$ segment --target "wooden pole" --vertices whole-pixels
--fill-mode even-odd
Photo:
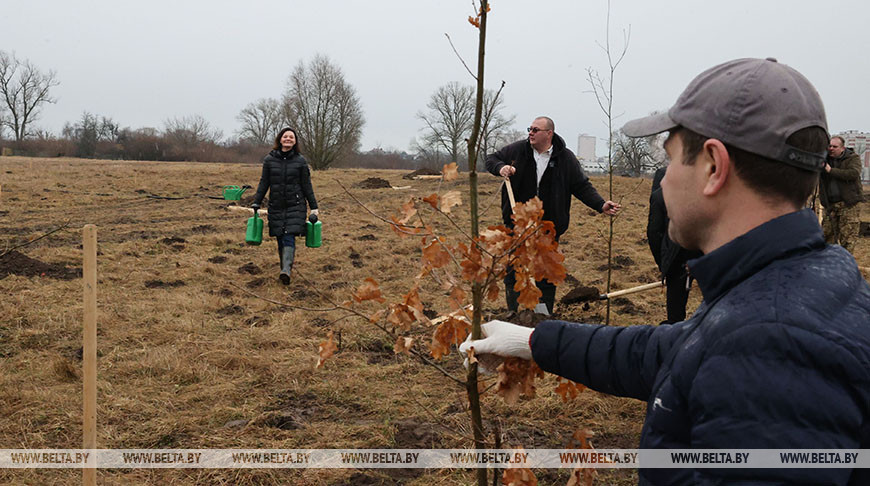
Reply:
[[[655,282],[634,287],[618,291],[611,292],[606,294],[602,294],[599,298],[599,300],[609,299],[620,296],[634,293],[661,287],[664,285],[663,282]]]
[[[516,203],[511,183],[510,182],[508,177],[504,178],[504,183],[509,199],[510,205],[511,203],[512,213],[514,207]]]
[[[96,311],[97,271],[96,261],[97,245],[96,225],[89,224],[83,227],[83,247],[84,253],[83,266],[84,302],[83,344],[83,449],[96,450],[96,403],[97,388],[96,384],[97,370],[97,355],[96,351],[97,337]],[[96,468],[83,468],[83,486],[96,486]]]

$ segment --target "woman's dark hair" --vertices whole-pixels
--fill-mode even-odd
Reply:
[[[284,134],[288,131],[292,132],[295,136],[296,142],[290,151],[299,154],[300,140],[299,136],[296,130],[289,127],[285,127],[279,131],[274,141],[273,150],[282,150],[281,139]]]

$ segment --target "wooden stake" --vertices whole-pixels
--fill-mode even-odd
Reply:
[[[96,258],[97,248],[96,225],[89,224],[83,227],[83,254],[84,313],[83,336],[83,449],[96,450],[96,435],[97,355],[96,351],[97,337],[96,310],[97,273]],[[96,486],[96,468],[83,468],[83,486]]]
[[[506,177],[504,180],[504,184],[508,195],[511,206],[512,211],[513,213],[513,209],[516,204],[515,198],[513,193],[512,186],[509,180],[510,179]]]

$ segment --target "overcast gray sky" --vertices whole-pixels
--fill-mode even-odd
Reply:
[[[55,70],[60,84],[53,92],[59,102],[45,107],[36,126],[58,133],[66,121],[76,121],[84,111],[112,118],[123,126],[162,128],[165,119],[199,113],[229,136],[239,128],[235,116],[248,103],[264,97],[280,97],[293,66],[320,53],[329,56],[356,89],[366,116],[361,148],[407,149],[423,125],[415,116],[438,86],[454,81],[474,83],[444,37],[447,32],[469,65],[475,65],[477,32],[465,19],[473,13],[471,0],[372,0],[368,1],[188,0],[110,1],[0,0],[0,49],[30,60],[44,70]],[[773,57],[798,69],[813,82],[825,101],[830,131],[853,129],[870,131],[870,35],[867,31],[870,2],[863,0],[821,2],[813,1],[731,0],[714,2],[695,0],[613,0],[611,8],[611,41],[617,48],[623,44],[623,30],[632,30],[627,54],[614,78],[616,125],[670,106],[690,80],[706,67],[737,57]],[[537,114],[554,118],[557,132],[575,149],[580,132],[606,138],[606,125],[586,78],[586,67],[607,71],[607,59],[598,44],[605,41],[606,0],[493,0],[489,19],[486,86],[495,89],[503,79],[506,113],[517,115],[517,130],[527,126]]]

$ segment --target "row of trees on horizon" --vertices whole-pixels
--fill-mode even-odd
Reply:
[[[54,71],[43,71],[28,61],[0,50],[0,145],[6,153],[45,157],[66,156],[134,160],[258,162],[271,145],[275,134],[284,126],[293,126],[298,132],[302,149],[312,168],[355,167],[394,169],[440,168],[443,164],[455,161],[463,168],[467,168],[466,140],[470,134],[474,114],[475,86],[452,82],[437,88],[431,95],[424,109],[415,115],[424,125],[408,152],[377,149],[362,153],[359,149],[365,119],[361,103],[354,88],[345,78],[340,68],[323,55],[316,55],[310,62],[300,61],[289,75],[285,91],[280,98],[262,98],[248,104],[237,114],[238,130],[228,137],[199,114],[165,120],[162,129],[125,127],[110,117],[84,112],[77,121],[66,123],[59,135],[35,127],[43,107],[56,101],[50,91],[60,83]],[[505,144],[525,138],[526,134],[513,128],[517,117],[505,114],[504,98],[487,89],[484,98],[482,129],[477,160],[482,161],[486,154]],[[638,175],[660,165],[663,159],[653,139],[631,139],[615,134],[614,168],[620,175]]]

